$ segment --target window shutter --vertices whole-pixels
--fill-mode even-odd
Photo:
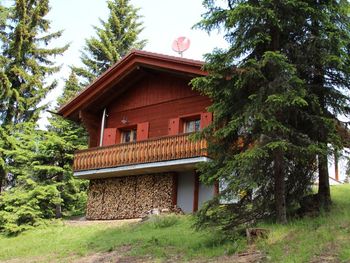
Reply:
[[[137,124],[137,139],[135,140],[140,141],[148,139],[149,133],[149,122],[143,122],[145,123],[141,123]]]
[[[174,118],[169,120],[168,129],[168,134],[171,135],[177,135],[179,133],[180,127],[180,119],[178,118]]]
[[[116,140],[117,130],[116,128],[105,128],[104,130],[102,146],[107,146],[116,144]]]
[[[200,127],[202,129],[208,126],[212,123],[212,116],[213,116],[211,112],[205,112],[201,114],[201,118]]]

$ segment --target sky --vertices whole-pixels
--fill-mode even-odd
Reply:
[[[143,31],[140,35],[140,39],[146,39],[148,42],[143,50],[170,55],[179,56],[170,48],[174,39],[180,36],[185,36],[190,39],[191,43],[190,48],[184,53],[184,57],[194,59],[203,60],[203,54],[210,52],[216,47],[226,47],[227,45],[222,35],[218,32],[214,32],[209,35],[204,31],[197,29],[192,29],[193,25],[200,21],[201,15],[205,11],[202,5],[202,0],[146,0],[131,0],[131,4],[140,9],[138,14],[142,16],[141,20],[144,27]],[[56,62],[61,66],[61,71],[53,77],[59,81],[58,87],[52,92],[48,94],[45,103],[49,103],[53,106],[58,95],[62,93],[62,89],[64,85],[64,79],[68,77],[70,71],[69,66],[71,65],[80,66],[80,55],[86,39],[94,35],[94,31],[93,26],[100,26],[99,18],[106,20],[108,16],[108,9],[105,0],[51,0],[51,10],[47,18],[51,21],[51,31],[64,30],[63,36],[51,44],[54,46],[63,46],[70,42],[70,47],[63,56],[55,58]],[[43,129],[47,123],[46,117],[49,113],[45,113],[38,124]]]

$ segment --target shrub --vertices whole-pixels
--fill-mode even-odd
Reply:
[[[41,224],[43,219],[54,218],[54,213],[55,203],[60,202],[58,192],[55,186],[49,185],[46,186],[38,186],[33,189],[18,187],[2,193],[0,200],[0,232],[1,232],[7,235],[15,235],[27,229]]]

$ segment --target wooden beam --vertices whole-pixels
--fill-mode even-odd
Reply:
[[[199,189],[199,176],[197,172],[198,171],[194,171],[194,190],[193,207],[193,212],[197,212],[198,210],[198,205]]]
[[[177,201],[178,185],[178,175],[179,174],[175,173],[173,175],[173,186],[172,199],[172,203],[173,207],[177,206]]]
[[[89,136],[89,148],[98,146],[98,138],[99,134],[98,133],[100,128],[99,125],[100,119],[95,115],[85,111],[79,111],[79,118],[84,126],[88,132]]]

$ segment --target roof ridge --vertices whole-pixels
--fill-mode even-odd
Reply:
[[[203,70],[202,69],[204,62],[202,61],[185,58],[168,55],[147,51],[134,49],[133,49],[132,50],[115,63],[88,85],[77,93],[73,98],[59,108],[58,111],[59,114],[64,115],[63,111],[67,110],[67,107],[71,104],[86,93],[86,94],[90,91],[95,87],[103,84],[103,79],[108,77],[110,73],[124,67],[121,65],[125,64],[127,65],[133,58],[137,59],[137,57],[140,59],[145,58],[157,60],[164,63],[176,63],[181,65],[185,67],[196,68],[194,75],[195,74],[202,75]],[[178,68],[174,67],[174,71],[179,70]],[[184,70],[185,72],[188,70]],[[86,96],[90,95],[85,95]]]

